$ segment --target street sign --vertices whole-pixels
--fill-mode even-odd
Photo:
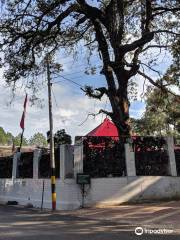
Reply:
[[[78,173],[77,176],[77,184],[85,185],[86,184],[90,184],[90,175],[88,174]]]

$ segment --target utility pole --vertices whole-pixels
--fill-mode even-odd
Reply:
[[[51,79],[50,67],[49,60],[50,62],[49,55],[48,53],[47,55],[47,71],[48,89],[48,93],[49,111],[49,117],[50,135],[50,152],[51,170],[51,183],[52,201],[52,209],[53,211],[56,210],[56,186],[55,169],[55,162],[54,147],[54,143],[53,126],[52,108],[52,99],[51,90],[52,86]]]

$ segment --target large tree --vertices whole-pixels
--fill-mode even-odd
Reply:
[[[108,96],[112,108],[111,112],[99,110],[111,117],[121,135],[129,135],[129,110],[128,87],[134,76],[144,77],[152,84],[160,89],[164,92],[168,91],[172,93],[171,84],[177,84],[177,82],[167,83],[163,81],[161,75],[155,79],[151,77],[150,71],[157,72],[153,67],[161,53],[170,52],[172,44],[176,42],[178,47],[179,27],[180,21],[178,21],[180,6],[178,0],[90,0],[12,0],[10,1],[4,1],[4,10],[0,26],[2,49],[4,53],[3,63],[6,69],[5,76],[7,83],[12,84],[15,88],[15,84],[21,77],[25,78],[29,75],[36,76],[40,70],[39,65],[41,60],[47,51],[51,52],[57,50],[61,47],[71,49],[81,41],[91,51],[98,51],[102,64],[101,74],[103,74],[107,82],[107,87],[93,89],[87,86],[83,90],[91,97],[101,99],[104,94]],[[33,83],[32,77],[27,86]]]

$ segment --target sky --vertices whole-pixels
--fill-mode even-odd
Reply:
[[[74,140],[74,136],[84,136],[102,122],[106,116],[101,114],[95,117],[90,116],[87,119],[88,113],[97,113],[102,108],[108,110],[111,108],[107,97],[103,97],[101,101],[89,98],[81,91],[79,86],[62,78],[54,78],[53,81],[57,83],[52,86],[53,108],[54,132],[60,129],[65,129],[67,133],[71,135]],[[3,78],[1,68],[0,73],[1,82],[0,83],[0,91],[1,95],[0,102],[0,126],[4,128],[6,132],[11,132],[14,136],[21,132],[19,124],[23,109],[23,104],[25,95],[25,91],[20,88],[17,91],[15,98],[11,104],[9,104],[11,97],[11,89],[6,87]],[[46,134],[49,128],[48,117],[48,93],[45,85],[39,93],[39,97],[43,100],[43,106],[42,108],[36,105],[31,106],[29,102],[27,106],[27,110],[25,122],[25,129],[24,136],[29,139],[34,133],[39,132]],[[105,86],[106,84],[105,78],[98,73],[95,75],[87,75],[83,73],[87,65],[87,60],[82,58],[75,62],[72,57],[61,57],[59,55],[57,60],[63,64],[64,71],[61,73],[64,77],[74,81],[83,86],[87,84],[94,86],[92,87]],[[141,101],[139,96],[139,100],[131,104],[130,113],[131,117],[140,118],[145,108],[144,100]],[[92,63],[98,66],[101,64],[99,63],[96,56],[92,59]],[[46,78],[46,74],[44,74],[43,78]],[[139,86],[139,88],[139,94],[141,91]]]
[[[55,132],[61,129],[65,129],[67,133],[71,135],[73,140],[75,136],[83,136],[103,122],[103,121],[106,116],[101,114],[95,117],[95,118],[91,116],[87,118],[89,113],[97,113],[102,108],[106,110],[110,110],[110,105],[107,97],[103,97],[101,101],[88,98],[79,87],[87,84],[96,87],[106,86],[106,82],[104,76],[100,75],[99,72],[100,68],[98,68],[97,74],[93,75],[88,75],[84,73],[85,70],[88,65],[86,54],[82,51],[78,58],[74,60],[72,55],[68,56],[63,53],[59,53],[56,58],[56,61],[63,64],[63,72],[59,73],[65,78],[60,77],[51,79],[56,83],[52,86],[54,131]],[[20,84],[17,90],[15,98],[11,104],[9,104],[11,97],[11,89],[6,87],[4,82],[2,69],[0,69],[0,97],[0,126],[3,127],[6,132],[11,132],[14,136],[18,135],[21,131],[19,124],[22,115],[24,98],[25,98],[25,92]],[[47,86],[45,85],[38,94],[38,98],[42,99],[43,107],[39,107],[37,104],[32,106],[28,102],[25,124],[25,129],[24,136],[29,139],[34,133],[40,132],[45,135],[49,128],[48,115],[48,97]],[[130,116],[134,118],[140,118],[145,110],[145,102],[141,95],[143,92],[143,87],[144,79],[140,76],[135,78],[138,85],[138,101],[131,102],[130,111]],[[162,58],[159,63],[158,68],[160,70],[165,71],[170,62],[169,57],[164,58],[162,54]],[[101,63],[96,54],[91,57],[90,65],[99,67]],[[153,72],[149,72],[150,76],[155,79],[157,78]],[[46,79],[46,74],[44,74],[41,79]],[[145,82],[145,90],[147,86],[147,82]],[[66,80],[69,79],[75,83]]]
[[[101,101],[90,99],[81,91],[79,85],[83,86],[87,84],[96,87],[106,86],[106,82],[104,76],[100,75],[98,70],[97,75],[87,75],[83,72],[87,66],[87,55],[83,46],[79,49],[80,55],[78,59],[74,60],[72,55],[68,56],[63,53],[59,53],[56,60],[63,65],[63,71],[61,74],[64,78],[60,77],[55,79],[54,77],[52,82],[58,82],[53,85],[53,109],[54,131],[55,132],[60,129],[65,129],[67,133],[71,135],[73,140],[75,136],[84,136],[102,122],[106,116],[101,114],[95,117],[95,118],[91,116],[87,118],[89,113],[97,113],[102,108],[108,110],[111,108],[107,98],[103,97]],[[15,136],[21,132],[19,124],[23,109],[23,104],[25,96],[25,91],[19,87],[14,100],[13,100],[12,104],[9,104],[11,97],[11,90],[5,87],[5,83],[3,77],[2,69],[0,69],[0,126],[3,127],[6,132],[10,132]],[[36,105],[31,106],[28,102],[25,124],[25,129],[24,136],[29,139],[35,132],[40,132],[46,135],[46,133],[49,129],[48,114],[48,99],[47,86],[44,86],[40,92],[38,93],[40,98],[43,99],[43,109]],[[141,77],[136,77],[136,81],[138,84],[138,100],[131,103],[130,112],[130,116],[136,118],[140,118],[145,110],[145,103],[141,96],[143,92],[143,87],[144,79]],[[162,53],[162,57],[159,61],[158,70],[165,72],[171,60],[169,56],[164,57]],[[91,64],[99,67],[101,64],[96,53],[91,59]],[[155,79],[157,76],[152,72],[148,72],[149,76]],[[76,85],[66,79],[69,79],[77,83]],[[46,73],[41,77],[46,79]],[[145,91],[147,84],[145,81]]]

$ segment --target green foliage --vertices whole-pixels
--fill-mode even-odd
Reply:
[[[21,138],[21,133],[20,133],[16,136],[15,137],[9,132],[6,133],[2,127],[0,127],[0,144],[3,145],[12,145],[13,141],[15,145],[16,146],[20,146]],[[25,146],[29,145],[33,145],[41,147],[46,147],[47,145],[47,140],[45,136],[41,133],[37,132],[39,133],[35,133],[29,140],[24,137],[23,136],[23,141],[22,145]],[[54,142],[55,140],[55,146],[62,144],[70,144],[72,143],[71,136],[67,134],[65,130],[63,128],[55,133]]]
[[[145,136],[151,135],[150,134],[150,130],[149,132],[148,125],[146,123],[145,119],[141,118],[142,119],[138,119],[130,118],[130,123],[132,134],[132,135]]]
[[[14,137],[12,134],[13,133],[7,132],[6,135],[7,143],[8,145],[12,145]]]
[[[151,135],[167,135],[180,136],[180,107],[179,98],[170,94],[164,94],[158,89],[154,89],[148,94],[146,102],[146,109],[144,114],[141,119],[131,119],[132,131],[138,135],[144,135],[142,136]]]
[[[0,144],[4,145],[4,144],[8,143],[7,142],[6,134],[3,128],[1,126],[0,129]]]
[[[15,137],[14,138],[14,142],[15,146],[20,146],[21,140],[21,133],[20,133]],[[24,137],[23,136],[22,146],[27,146],[28,144],[28,140]]]
[[[7,84],[15,89],[16,83],[22,79],[26,79],[25,83],[26,87],[31,88],[37,94],[39,80],[38,75],[43,73],[46,60],[47,52],[58,53],[63,49],[70,53],[78,52],[83,44],[89,55],[88,64],[91,56],[99,54],[102,68],[100,72],[106,78],[106,86],[97,93],[97,90],[87,86],[84,90],[88,96],[100,99],[105,95],[109,98],[112,109],[111,112],[104,111],[114,122],[120,134],[129,135],[129,127],[127,121],[129,117],[129,104],[130,96],[136,95],[136,88],[135,83],[139,77],[143,78],[166,93],[173,90],[172,86],[178,86],[179,82],[178,72],[179,56],[179,34],[180,20],[178,22],[180,6],[178,0],[162,0],[146,1],[138,0],[134,1],[120,0],[79,0],[75,1],[63,0],[59,1],[51,0],[31,1],[21,0],[13,0],[9,1],[3,1],[5,5],[5,11],[1,13],[0,30],[0,51],[4,54],[0,65],[5,67],[4,74]],[[173,60],[171,65],[163,78],[164,71],[159,71],[158,66],[164,55],[171,53]],[[160,118],[155,120],[151,119],[152,127],[159,124],[162,125],[163,112]],[[86,68],[86,73],[96,74],[97,66],[92,66],[89,72]],[[150,114],[145,118],[151,118]]]
[[[171,52],[173,57],[173,61],[171,65],[169,67],[162,79],[162,80],[167,86],[174,85],[178,87],[180,91],[180,39],[176,40],[171,47]]]
[[[54,137],[55,145],[56,146],[64,144],[70,144],[72,143],[71,136],[66,133],[65,130],[66,129],[62,129],[60,130],[59,130],[56,132]]]
[[[0,144],[3,145],[12,145],[13,139],[13,135],[9,132],[6,133],[4,129],[1,127],[0,128]]]
[[[43,147],[47,146],[47,143],[46,138],[43,134],[38,132],[39,133],[36,133],[30,138],[29,143],[31,145],[40,146],[38,147],[42,146],[40,147],[44,146]]]

